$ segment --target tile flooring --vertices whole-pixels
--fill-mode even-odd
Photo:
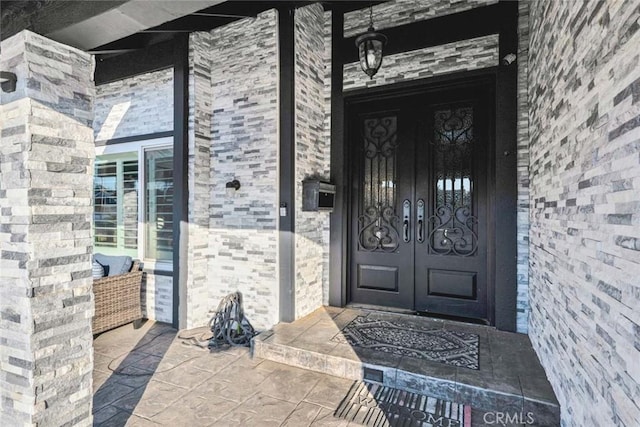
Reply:
[[[333,413],[352,385],[352,381],[251,357],[248,348],[235,348],[214,352],[194,346],[185,346],[175,330],[167,325],[149,321],[136,331],[131,324],[96,336],[94,343],[94,425],[103,426],[253,426],[348,426],[349,422],[332,417]]]
[[[382,354],[331,340],[337,332],[364,311],[337,309],[326,307],[292,324],[282,324],[256,338],[255,352],[276,359],[271,361],[251,354],[249,348],[233,348],[211,352],[207,349],[185,344],[178,331],[165,324],[148,321],[137,330],[130,324],[94,337],[94,425],[99,426],[301,426],[349,426],[358,425],[332,416],[362,372],[364,365],[384,371],[386,384],[440,398],[446,397],[459,403],[473,403],[472,427],[490,425],[495,411],[523,412],[534,411],[537,417],[531,425],[549,427],[557,425],[557,416],[538,416],[538,404],[546,408],[556,400],[531,350],[527,336],[496,331],[491,328],[437,321],[433,325],[475,333],[480,336],[480,371],[390,354]],[[407,324],[417,322],[424,327],[425,318],[405,317]],[[374,312],[363,312],[369,316],[390,316]]]
[[[537,425],[550,426],[559,425],[559,406],[556,398],[529,340],[526,335],[499,331],[492,327],[423,317],[360,309],[324,307],[293,323],[276,325],[273,330],[264,332],[254,339],[254,350],[256,355],[262,358],[314,371],[354,380],[365,379],[365,373],[373,372],[384,385],[471,406],[477,410],[526,414],[531,413]],[[389,324],[403,324],[416,330],[445,330],[479,336],[479,369],[471,369],[413,357],[402,351],[395,352],[381,351],[374,346],[353,346],[343,339],[337,339],[352,322],[363,317],[372,321],[385,321]]]

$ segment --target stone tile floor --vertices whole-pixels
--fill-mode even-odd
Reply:
[[[272,330],[264,332],[254,339],[254,354],[269,360],[354,380],[362,379],[366,368],[377,370],[382,374],[384,385],[472,406],[474,410],[507,412],[511,414],[530,414],[536,420],[529,425],[554,426],[559,424],[559,409],[558,402],[534,351],[527,335],[499,331],[492,327],[419,316],[350,308],[323,307],[295,322],[278,324]],[[412,330],[440,330],[478,335],[479,369],[471,369],[381,350],[371,345],[355,346],[336,338],[344,334],[345,329],[357,318],[364,318],[369,321],[401,324]],[[480,418],[472,416],[474,426]],[[389,341],[383,343],[388,347]]]
[[[194,346],[186,346],[178,336],[179,332],[164,324],[148,321],[136,331],[131,324],[99,335],[94,340],[94,426],[155,426],[159,425],[188,426],[348,426],[348,422],[333,417],[333,412],[352,385],[352,381],[251,357],[248,348],[235,348],[214,352]]]
[[[345,379],[252,356],[248,348],[232,348],[211,352],[207,349],[185,344],[176,330],[165,324],[148,321],[137,330],[130,324],[94,337],[94,426],[142,426],[161,425],[184,426],[347,426],[359,425],[333,417],[333,413],[354,383],[354,378]],[[437,377],[446,384],[448,376],[454,375],[455,381],[470,381],[476,384],[496,381],[514,358],[521,357],[522,349],[514,349],[514,339],[524,342],[525,336],[503,336],[501,332],[472,326],[461,326],[481,335],[480,358],[482,366],[492,366],[491,372],[452,367],[438,363],[411,363],[403,358],[382,360],[374,356],[387,370],[393,365],[399,381],[401,371],[417,372],[437,381]],[[316,321],[331,318],[342,327],[348,323],[346,318],[362,312],[323,309],[306,318],[288,325],[278,325],[275,335],[263,334],[268,341],[288,341],[302,348],[336,353],[335,343],[327,344],[321,338],[330,338]],[[500,411],[506,407],[498,401],[483,410],[474,407],[471,418],[473,427],[496,425],[482,420],[495,421],[494,414],[485,419],[486,412]],[[518,385],[519,393],[524,393],[525,384],[519,378],[530,372],[531,366],[520,366],[514,374]],[[348,359],[371,357],[369,353],[351,349],[349,353],[337,352]],[[546,421],[528,425],[553,426],[556,422]],[[494,354],[483,347],[482,342],[490,343],[492,350],[500,350]],[[319,330],[308,331],[314,324]],[[408,322],[422,320],[409,317]],[[509,380],[502,387],[511,387]],[[440,388],[437,383],[431,390]]]

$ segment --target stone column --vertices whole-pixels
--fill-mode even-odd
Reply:
[[[186,301],[186,325],[181,325],[190,328],[205,325],[209,317],[208,311],[217,307],[212,306],[208,298],[210,278],[207,269],[209,249],[209,209],[211,189],[211,140],[212,94],[211,71],[212,66],[211,49],[211,34],[207,32],[196,32],[189,35],[189,119],[188,140],[189,144],[188,179],[189,191],[188,234]]]
[[[94,89],[93,79],[93,61],[90,55],[28,31],[23,31],[1,43],[0,70],[16,72],[18,79],[17,91],[0,94],[0,426],[36,425],[40,426],[91,425],[92,385],[92,368],[93,362],[91,320],[93,313],[91,266],[92,240],[92,183],[94,151],[92,126]]]

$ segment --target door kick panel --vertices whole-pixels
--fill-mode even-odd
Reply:
[[[398,292],[398,268],[394,267],[390,267],[369,265],[358,265],[358,288],[363,289]]]
[[[465,272],[445,270],[440,270],[430,269],[428,275],[428,295],[435,296],[470,299],[476,299],[477,291],[477,274],[474,272]]]

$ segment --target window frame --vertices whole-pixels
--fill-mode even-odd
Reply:
[[[130,142],[115,144],[109,144],[95,147],[96,163],[98,162],[97,156],[106,156],[113,155],[115,159],[119,155],[123,155],[129,153],[135,153],[138,161],[138,172],[139,192],[138,197],[137,258],[143,261],[146,268],[165,271],[173,271],[173,262],[168,260],[159,260],[147,258],[145,253],[146,243],[146,205],[147,201],[146,188],[145,152],[149,150],[174,149],[173,137],[162,137],[153,139]],[[94,247],[95,247],[95,236],[92,235]],[[95,235],[95,223],[92,231]]]

